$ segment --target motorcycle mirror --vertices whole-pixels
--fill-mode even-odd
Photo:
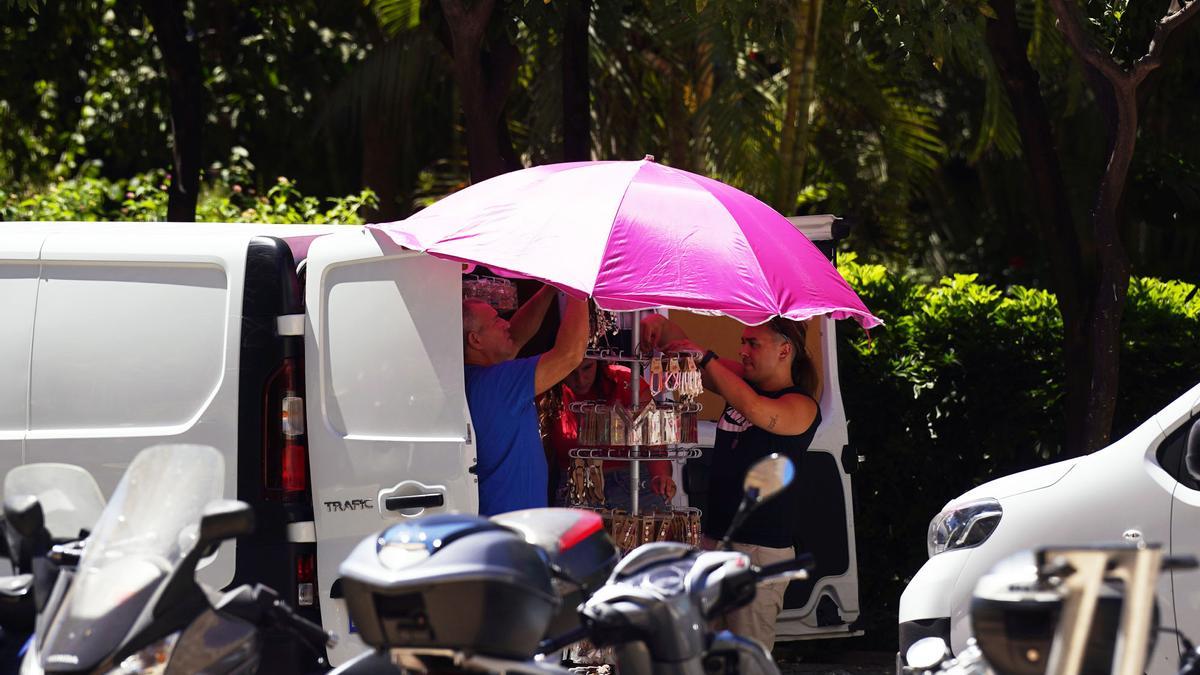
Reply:
[[[5,498],[3,508],[6,521],[9,527],[26,539],[32,539],[44,528],[44,516],[41,504],[36,495],[12,495]]]
[[[754,464],[746,474],[743,485],[743,491],[747,498],[752,500],[755,505],[769,499],[790,485],[794,478],[795,470],[793,462],[788,458],[777,453],[773,453]]]
[[[743,481],[743,498],[721,542],[721,548],[728,551],[731,547],[731,537],[740,527],[746,518],[757,506],[773,497],[786,488],[794,481],[795,469],[793,462],[787,457],[776,453],[772,453],[756,462],[748,471]]]
[[[217,500],[206,505],[201,521],[197,547],[203,549],[226,540],[252,533],[255,527],[255,519],[252,507],[245,502],[234,500]]]

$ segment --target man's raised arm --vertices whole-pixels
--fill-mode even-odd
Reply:
[[[538,292],[515,311],[509,322],[509,329],[510,335],[518,351],[537,333],[551,304],[556,297],[557,290],[549,285],[544,285]]]
[[[559,327],[554,346],[539,357],[535,375],[535,394],[539,395],[560,382],[582,362],[586,352],[589,326],[589,314],[587,301],[568,298],[562,320]]]

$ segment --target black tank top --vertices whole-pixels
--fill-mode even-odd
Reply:
[[[813,423],[803,433],[792,436],[776,435],[752,424],[738,411],[727,404],[718,423],[710,472],[710,482],[703,529],[708,537],[719,540],[723,537],[743,497],[742,481],[750,467],[758,460],[774,452],[789,457],[799,472],[803,455],[811,443],[821,420],[819,408]],[[794,480],[792,485],[755,509],[732,538],[737,542],[776,548],[793,547],[794,524],[800,516],[800,492]],[[794,393],[809,395],[801,387],[793,386],[774,392],[755,391],[763,396],[775,398]]]

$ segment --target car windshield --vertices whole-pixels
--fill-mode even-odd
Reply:
[[[224,463],[221,454],[211,447],[190,445],[162,445],[143,450],[129,466],[100,517],[86,546],[77,571],[42,650],[43,663],[71,662],[86,667],[100,660],[117,648],[161,582],[197,542],[201,517],[207,503],[222,497]]]

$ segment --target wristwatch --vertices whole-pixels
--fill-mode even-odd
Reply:
[[[718,356],[713,350],[708,350],[700,360],[697,365],[699,369],[704,369],[707,364],[712,360],[718,358]]]

